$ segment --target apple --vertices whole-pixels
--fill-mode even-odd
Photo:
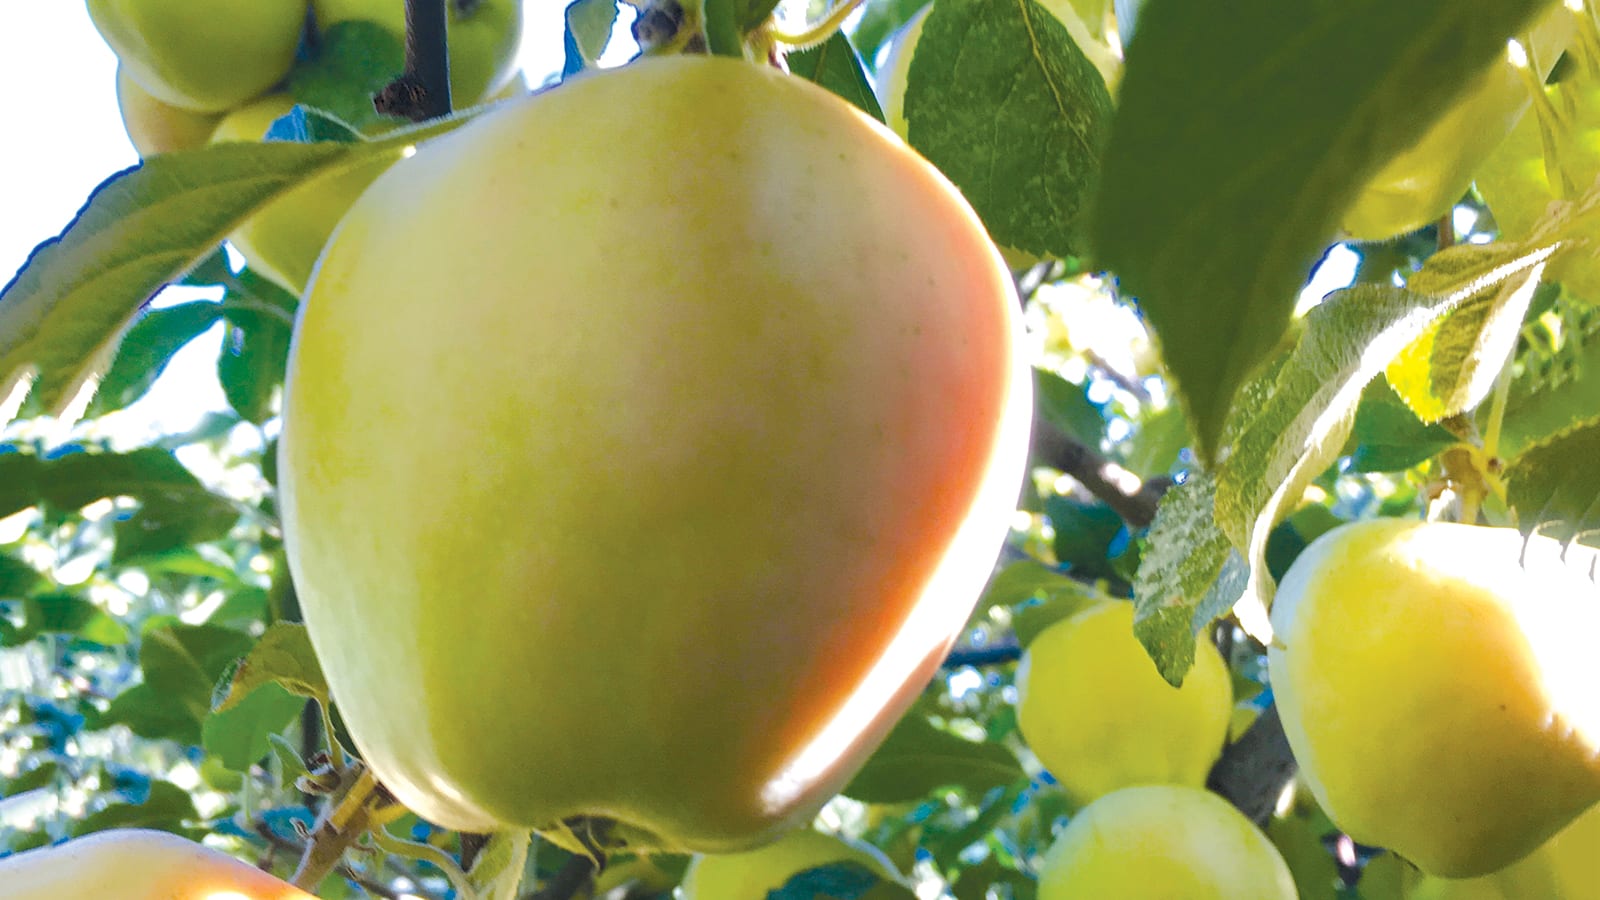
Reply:
[[[750,849],[806,822],[851,777],[928,682],[969,615],[1006,536],[1026,465],[1032,389],[1014,284],[977,218],[952,185],[891,133],[830,92],[771,68],[720,57],[678,56],[583,74],[553,89],[503,101],[392,167],[355,203],[322,256],[301,307],[291,350],[278,469],[287,551],[312,640],[353,740],[382,782],[415,812],[450,829],[548,828],[575,816],[612,822],[637,838],[630,847],[722,853]]]
[[[356,168],[316,178],[301,185],[264,207],[228,236],[250,267],[297,295],[304,289],[316,260],[338,222],[367,186],[394,161],[386,157]],[[274,121],[289,113],[296,103],[288,94],[272,94],[241,107],[224,117],[211,137],[211,142],[260,142]]]
[[[1125,788],[1103,796],[1073,816],[1046,853],[1038,875],[1038,900],[1108,900],[1112,898],[1178,898],[1189,900],[1295,900],[1298,894],[1289,868],[1271,841],[1245,816],[1221,798],[1202,789],[1177,785],[1146,785]]]
[[[782,887],[793,877],[807,870],[835,863],[858,863],[891,882],[899,877],[890,861],[876,847],[809,829],[801,829],[756,850],[730,854],[696,855],[690,863],[682,883],[682,900],[757,900]]]
[[[129,76],[151,95],[168,105],[203,113],[220,113],[270,90],[285,78],[293,66],[307,15],[307,0],[88,0],[88,11],[95,27],[120,59]]]
[[[1228,669],[1216,647],[1208,641],[1197,641],[1195,664],[1180,689],[1164,680],[1133,632],[1134,609],[1130,601],[1104,601],[1044,629],[1027,647],[1016,673],[1019,730],[1031,749],[1075,802],[1081,805],[1120,788],[1144,783],[1173,783],[1201,787],[1224,744],[1232,715],[1232,689]]]
[[[312,895],[227,854],[165,832],[140,829],[112,829],[0,859],[0,892],[9,900],[218,900],[317,900]]]
[[[515,58],[521,42],[523,23],[522,0],[448,0],[448,38],[453,106],[462,107],[475,105],[503,88],[516,71]],[[313,0],[312,4],[318,28],[325,29],[344,21],[370,21],[385,27],[403,41],[406,33],[404,3],[397,0]]]
[[[1413,231],[1446,215],[1471,185],[1475,171],[1513,130],[1532,102],[1523,77],[1509,55],[1502,56],[1476,76],[1452,105],[1410,146],[1387,161],[1365,184],[1342,219],[1344,230],[1351,238],[1364,241],[1383,240]],[[1530,32],[1541,80],[1550,71],[1575,33],[1572,15],[1562,4],[1553,4]]]
[[[197,113],[167,104],[150,95],[131,78],[120,64],[117,70],[116,87],[119,110],[130,141],[142,157],[205,145],[221,119],[218,115]]]
[[[1461,880],[1424,876],[1405,894],[1406,900],[1525,900],[1529,898],[1558,898],[1562,900],[1600,900],[1600,856],[1595,852],[1600,846],[1600,805],[1580,816],[1530,855],[1492,874]]]
[[[1600,657],[1588,644],[1600,630],[1600,589],[1588,578],[1593,552],[1538,536],[1526,540],[1514,529],[1380,518],[1341,526],[1316,539],[1294,562],[1279,587],[1271,618],[1282,645],[1268,649],[1270,677],[1286,734],[1309,787],[1331,819],[1358,841],[1389,848],[1431,874],[1455,879],[1487,874],[1521,859],[1600,798]]]

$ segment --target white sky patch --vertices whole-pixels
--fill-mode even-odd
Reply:
[[[1347,287],[1353,282],[1360,259],[1360,255],[1346,244],[1337,244],[1329,251],[1300,293],[1294,312],[1295,317],[1301,316],[1320,303],[1328,293]]]

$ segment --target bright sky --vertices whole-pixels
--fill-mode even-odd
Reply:
[[[10,280],[38,243],[61,232],[96,185],[110,175],[139,161],[121,125],[114,89],[116,58],[93,28],[82,0],[48,0],[27,4],[12,0],[0,21],[0,82],[8,86],[4,123],[0,128],[0,285]],[[227,408],[214,374],[220,335],[220,326],[183,351],[145,402],[138,404],[145,417],[160,420],[160,428],[173,431],[185,429],[207,410]],[[533,0],[525,3],[525,39],[519,59],[533,85],[561,68],[564,3]]]

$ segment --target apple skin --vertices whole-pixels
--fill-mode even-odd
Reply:
[[[1532,537],[1522,565],[1523,537],[1511,529],[1379,518],[1338,527],[1315,540],[1291,566],[1277,592],[1271,620],[1282,645],[1268,649],[1271,680],[1286,734],[1308,785],[1327,814],[1357,841],[1389,848],[1430,874],[1457,879],[1487,874],[1521,859],[1600,798],[1600,710],[1592,686],[1600,683],[1600,656],[1584,643],[1600,632],[1600,590],[1588,580],[1584,548],[1574,548],[1563,565],[1558,541]]]
[[[229,855],[165,832],[140,829],[112,829],[0,859],[0,889],[8,900],[214,900],[224,896],[234,900],[317,900],[312,895]]]
[[[230,241],[252,268],[298,296],[306,286],[316,260],[340,219],[371,182],[394,162],[393,158],[385,157],[356,168],[319,177],[301,185],[264,207],[228,236]],[[287,94],[272,94],[238,108],[223,118],[210,139],[214,143],[234,141],[260,142],[274,121],[293,110],[294,100]]]
[[[977,218],[952,185],[890,132],[825,90],[769,68],[719,57],[651,58],[506,101],[394,166],[357,201],[324,253],[300,311],[290,357],[279,465],[286,546],[313,643],[353,739],[384,784],[417,813],[451,829],[544,828],[575,815],[610,819],[651,834],[654,848],[723,853],[752,848],[806,822],[849,780],[932,676],[971,612],[1008,528],[1026,465],[1032,389],[1014,284]]]
[[[766,897],[801,872],[833,863],[853,862],[862,865],[888,880],[899,880],[894,865],[875,847],[809,829],[801,829],[759,849],[736,854],[698,855],[691,861],[682,883],[682,900],[749,900]]]
[[[131,78],[120,64],[115,78],[119,110],[130,141],[141,157],[204,146],[222,119],[217,115],[198,113],[169,105],[150,95]]]
[[[479,103],[502,89],[515,73],[515,58],[521,42],[523,23],[523,0],[448,0],[448,36],[453,106],[462,108]],[[312,5],[318,27],[325,29],[343,21],[370,21],[383,26],[403,41],[405,36],[405,4],[392,0],[313,0]]]
[[[1600,900],[1600,836],[1600,805],[1581,815],[1530,855],[1507,867],[1489,875],[1462,880],[1423,876],[1405,895],[1406,900],[1526,900],[1530,898],[1558,898],[1562,900]]]
[[[264,93],[282,81],[292,68],[306,19],[307,0],[88,0],[88,11],[94,25],[119,58],[128,73],[148,94],[169,105],[202,113],[219,113]]]
[[[1390,159],[1366,182],[1341,222],[1348,237],[1362,241],[1384,240],[1419,229],[1448,213],[1471,185],[1475,171],[1517,125],[1530,106],[1532,100],[1518,70],[1503,55],[1474,78],[1457,100],[1410,146]],[[1531,34],[1542,77],[1547,76],[1575,34],[1572,14],[1558,2],[1532,27]]]
[[[1038,900],[1108,900],[1112,898],[1179,898],[1189,900],[1295,900],[1297,893],[1291,872],[1272,842],[1243,815],[1221,798],[1202,789],[1177,785],[1145,785],[1121,789],[1102,797],[1076,814],[1047,851],[1039,871]]]
[[[1133,604],[1119,600],[1102,602],[1046,628],[1029,643],[1015,676],[1018,690],[1018,727],[1030,747],[1075,802],[1083,805],[1117,789],[1137,784],[1172,783],[1201,787],[1225,742],[1232,714],[1232,687],[1227,667],[1214,644],[1197,640],[1196,663],[1179,689],[1164,680],[1133,632]]]

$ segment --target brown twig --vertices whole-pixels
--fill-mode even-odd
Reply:
[[[374,96],[374,107],[379,113],[420,122],[449,115],[452,107],[449,72],[450,68],[447,39],[447,0],[406,0],[405,68],[403,73]]]
[[[1238,740],[1228,745],[1210,771],[1207,784],[1210,789],[1228,800],[1259,826],[1264,828],[1272,817],[1279,799],[1296,774],[1297,768],[1275,705],[1267,708]]]
[[[1133,528],[1147,527],[1153,520],[1160,498],[1171,485],[1171,480],[1164,477],[1141,481],[1122,470],[1094,449],[1066,433],[1036,413],[1034,423],[1032,452],[1036,460],[1070,475],[1115,511]]]

